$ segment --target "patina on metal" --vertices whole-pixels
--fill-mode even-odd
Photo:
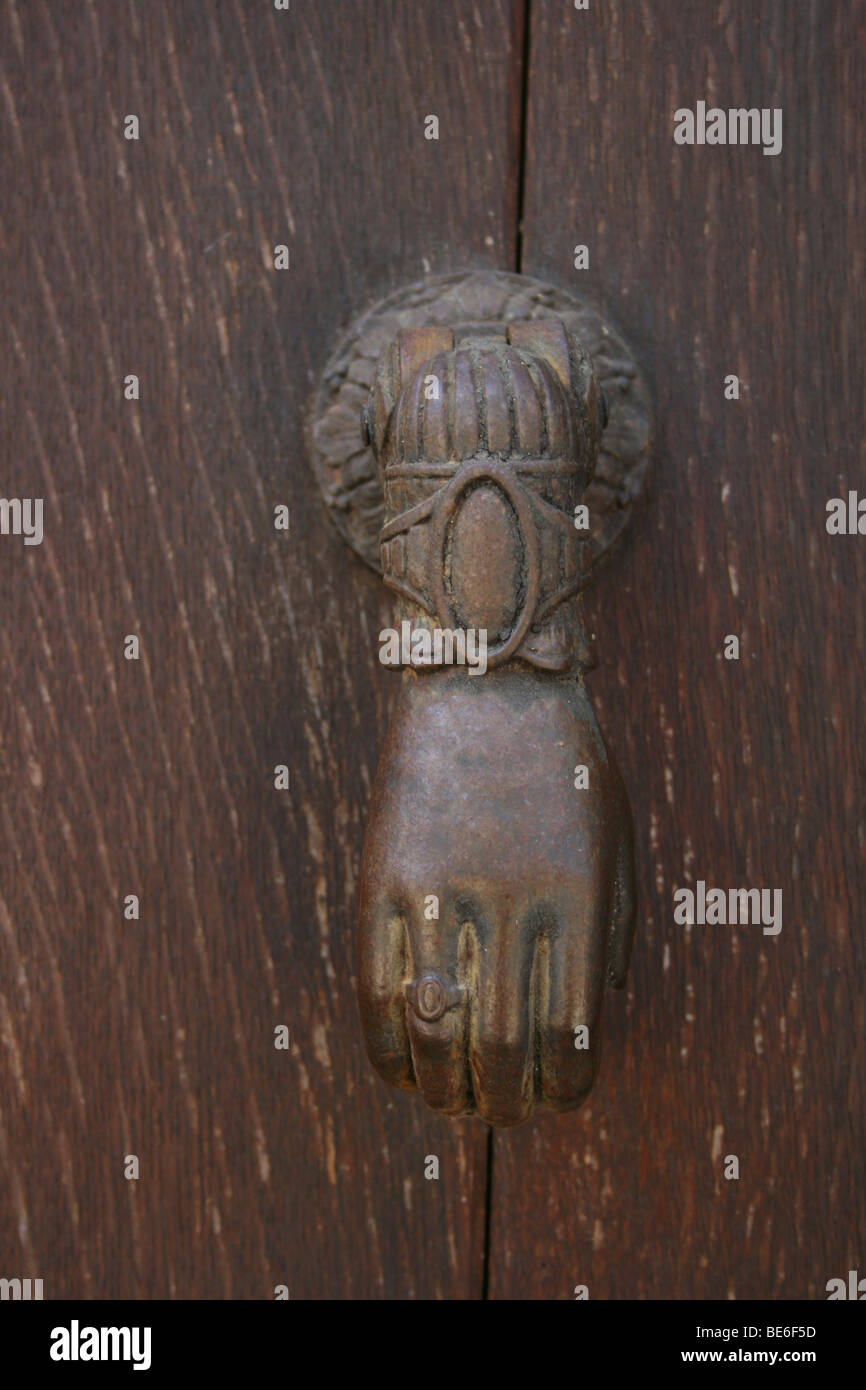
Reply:
[[[379,541],[384,515],[383,477],[369,441],[358,432],[358,419],[373,381],[380,356],[402,329],[437,325],[447,327],[469,323],[521,323],[556,317],[591,357],[598,384],[606,399],[609,417],[600,437],[596,470],[583,498],[589,510],[587,567],[594,573],[625,531],[646,486],[650,459],[650,415],[646,388],[628,346],[612,324],[596,308],[571,293],[533,277],[501,271],[475,270],[430,277],[399,289],[360,315],[343,335],[322,374],[308,425],[308,450],[318,484],[334,524],[348,544],[373,570],[381,570]]]
[[[382,506],[378,559],[385,581],[396,595],[395,629],[409,627],[416,663],[405,668],[375,781],[363,855],[359,903],[359,1002],[367,1050],[379,1075],[402,1090],[418,1089],[432,1109],[455,1116],[475,1113],[494,1126],[520,1124],[540,1105],[562,1112],[579,1106],[593,1085],[599,1060],[603,995],[625,980],[634,926],[632,819],[623,785],[592,711],[582,676],[590,661],[580,613],[580,590],[593,562],[617,528],[584,526],[581,509],[593,486],[602,432],[612,412],[587,349],[557,313],[399,326],[371,372],[359,436],[375,461]],[[439,665],[427,664],[436,632],[486,634],[488,658],[473,670],[458,642],[437,649]],[[643,441],[619,476],[621,490],[645,468],[649,425],[632,400],[632,419],[642,418]],[[632,364],[622,359],[624,381],[638,381]],[[469,303],[490,307],[490,295],[475,292]]]

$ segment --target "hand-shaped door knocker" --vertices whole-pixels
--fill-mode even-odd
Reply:
[[[578,594],[594,559],[621,528],[646,472],[649,433],[644,390],[626,348],[591,311],[524,277],[476,273],[423,283],[376,308],[350,335],[325,377],[312,434],[318,474],[343,532],[369,560],[377,527],[381,573],[397,597],[394,627],[381,634],[380,659],[403,674],[375,780],[362,860],[359,902],[359,1004],[368,1054],[381,1077],[448,1115],[476,1114],[494,1126],[519,1124],[539,1105],[565,1112],[585,1100],[597,1072],[604,988],[623,985],[629,961],[635,912],[631,815],[622,782],[596,721],[582,678],[589,663]],[[350,452],[345,431],[361,397],[363,440]],[[610,405],[614,434],[598,455]]]

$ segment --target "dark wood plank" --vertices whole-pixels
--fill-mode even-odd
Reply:
[[[0,1166],[0,1274],[43,1278],[45,1296],[270,1298],[281,1283],[297,1298],[480,1296],[487,1136],[479,1124],[450,1124],[378,1083],[365,1060],[354,1000],[354,900],[366,804],[393,687],[375,660],[376,634],[389,607],[383,590],[332,532],[303,453],[302,425],[317,376],[344,324],[367,303],[425,272],[514,263],[521,0],[421,5],[269,4],[9,1],[0,20],[0,148],[3,152],[2,493],[44,499],[44,544],[2,536],[2,882],[0,886]],[[274,531],[275,504],[291,506],[291,535]],[[290,246],[290,271],[273,270],[274,244]],[[123,920],[124,895],[140,895],[140,921]],[[140,402],[123,401],[126,374],[140,376]],[[140,636],[140,661],[123,659],[124,635]],[[441,118],[440,142],[424,140],[424,116]],[[122,139],[123,118],[139,116],[141,140]],[[440,1181],[424,1181],[425,1155],[439,1155]],[[291,790],[275,791],[273,768],[289,765]],[[290,1026],[291,1051],[274,1050],[276,1025]],[[140,1179],[124,1179],[124,1155],[139,1156]]]
[[[584,1283],[592,1298],[825,1298],[827,1280],[863,1267],[866,1233],[864,1164],[863,809],[864,538],[826,534],[825,501],[861,484],[864,184],[861,146],[866,103],[859,62],[866,36],[863,7],[735,1],[719,4],[611,0],[579,13],[567,5],[533,5],[523,270],[581,288],[612,315],[645,365],[656,395],[658,444],[653,496],[619,563],[597,583],[590,605],[601,665],[589,683],[599,718],[620,762],[635,812],[642,901],[629,990],[608,1000],[606,1053],[595,1095],[579,1115],[545,1118],[494,1140],[491,1297],[568,1298]],[[783,150],[774,158],[754,148],[675,146],[672,113],[701,99],[723,106],[783,107]],[[781,887],[784,927],[776,939],[754,927],[676,926],[672,892],[701,878],[714,887]],[[739,663],[719,656],[728,633],[741,638]],[[573,270],[572,247],[590,246],[590,271]],[[741,375],[740,402],[722,397],[727,373]],[[740,1156],[739,1181],[722,1176],[726,1154]]]

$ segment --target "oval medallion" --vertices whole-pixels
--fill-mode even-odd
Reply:
[[[481,484],[465,494],[458,505],[447,532],[445,545],[446,591],[450,597],[456,622],[461,628],[486,629],[490,643],[504,641],[512,630],[520,606],[525,554],[517,516],[507,497],[498,486]]]

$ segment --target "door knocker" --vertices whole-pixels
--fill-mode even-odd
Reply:
[[[475,1113],[493,1126],[520,1124],[538,1106],[570,1111],[586,1098],[598,1069],[603,996],[626,979],[635,915],[631,814],[620,776],[597,723],[583,681],[591,660],[580,611],[580,591],[593,567],[621,532],[644,483],[649,457],[649,416],[645,389],[627,347],[593,310],[550,287],[516,274],[473,272],[427,281],[391,297],[357,322],[325,371],[311,426],[311,452],[326,501],[343,536],[382,576],[396,597],[394,626],[381,635],[380,659],[403,674],[376,776],[361,865],[358,965],[360,1011],[368,1054],[381,1077],[451,1116]]]

